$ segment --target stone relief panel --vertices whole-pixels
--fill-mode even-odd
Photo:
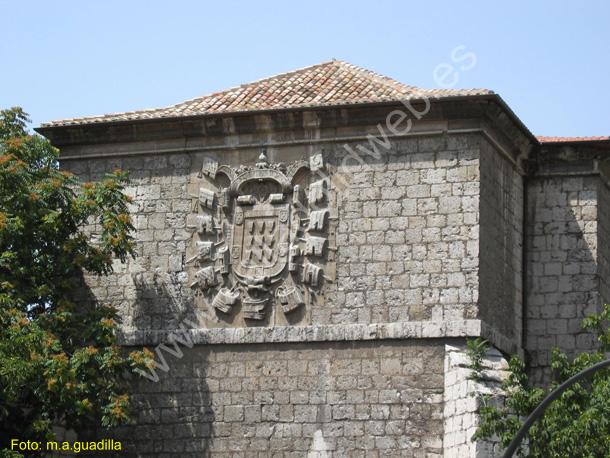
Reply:
[[[205,310],[211,324],[218,326],[265,326],[309,323],[310,306],[323,304],[326,285],[334,282],[336,209],[332,208],[335,201],[322,154],[318,153],[306,160],[300,160],[289,163],[270,163],[264,150],[254,166],[239,166],[221,165],[215,160],[204,158],[201,170],[192,186],[193,212],[189,215],[187,225],[192,234],[186,257],[186,264],[189,282],[194,294],[196,308]]]

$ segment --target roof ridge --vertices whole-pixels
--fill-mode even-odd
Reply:
[[[335,60],[340,66],[347,67],[351,70],[354,70],[361,74],[363,74],[370,78],[373,78],[377,81],[387,86],[392,89],[397,89],[396,86],[399,86],[403,88],[407,88],[408,90],[421,89],[420,87],[405,84],[395,79],[385,75],[380,74],[371,70],[358,66],[342,60],[337,59]]]
[[[296,69],[288,72],[278,73],[273,75],[237,85],[223,90],[207,93],[185,100],[174,105],[170,105],[163,108],[175,107],[207,97],[219,94],[230,92],[242,88],[246,88],[255,84],[259,84],[265,81],[280,77],[285,77],[326,65],[337,62],[338,60],[333,58],[333,59],[316,64]]]

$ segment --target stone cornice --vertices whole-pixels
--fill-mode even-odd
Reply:
[[[323,342],[388,340],[483,337],[493,342],[495,346],[508,353],[519,352],[512,340],[502,335],[492,327],[476,319],[469,320],[439,321],[420,321],[370,324],[353,324],[302,326],[261,327],[241,328],[189,328],[188,323],[183,323],[181,328],[174,330],[125,330],[119,333],[119,342],[125,346],[153,346],[163,344],[172,345],[175,340],[176,345],[185,346],[179,342],[187,341],[195,345],[226,345],[245,344]]]
[[[542,144],[532,157],[530,162],[533,166],[531,172],[531,177],[572,176],[596,176],[601,175],[608,176],[609,165],[607,165],[610,158],[608,154],[609,150],[607,142],[589,143],[580,143],[560,143]]]
[[[394,110],[407,110],[400,102],[368,104],[261,112],[252,112],[218,115],[111,123],[79,126],[46,127],[38,128],[38,132],[49,138],[54,145],[62,149],[62,159],[141,154],[160,154],[215,149],[230,149],[279,145],[284,144],[309,144],[338,141],[346,138],[356,140],[369,134],[377,135],[377,124],[385,126],[387,115]],[[431,101],[430,110],[419,120],[413,119],[412,129],[407,135],[418,135],[477,128],[486,130],[502,148],[510,153],[516,162],[522,161],[536,144],[536,140],[498,95],[485,95]],[[423,109],[423,102],[413,102],[414,109]]]

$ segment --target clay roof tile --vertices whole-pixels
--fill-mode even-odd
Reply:
[[[45,123],[41,127],[50,127],[139,120],[144,119],[159,119],[176,117],[251,111],[285,109],[304,107],[318,107],[348,104],[372,103],[422,97],[439,98],[492,94],[494,92],[484,89],[422,89],[404,84],[392,79],[339,60],[330,61],[263,79],[226,90],[195,98],[169,107],[108,114],[104,115],[58,120]]]

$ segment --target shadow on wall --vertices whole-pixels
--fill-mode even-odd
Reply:
[[[180,277],[182,273],[155,272],[149,273],[136,273],[132,277],[135,288],[136,296],[131,307],[131,321],[134,328],[141,331],[178,329],[181,325],[186,325],[198,322],[193,296],[185,291],[185,280]]]
[[[520,346],[521,309],[522,303],[522,209],[523,195],[522,178],[511,163],[498,154],[489,144],[484,144],[481,151],[480,166],[479,240],[479,285],[478,312],[480,318]]]
[[[582,331],[581,322],[584,317],[597,312],[600,306],[598,263],[596,253],[601,252],[598,243],[598,230],[597,225],[598,185],[594,178],[552,178],[535,181],[529,187],[528,235],[527,240],[528,265],[526,345],[534,383],[544,383],[551,376],[550,361],[553,348],[558,347],[572,356],[577,352],[591,350],[596,344],[594,335]]]
[[[122,442],[122,452],[104,452],[104,456],[138,457],[147,456],[205,456],[211,447],[215,416],[212,405],[212,399],[207,381],[209,350],[205,347],[194,345],[189,330],[196,327],[191,305],[178,303],[172,283],[172,277],[138,275],[134,279],[138,293],[132,313],[144,315],[150,313],[150,307],[164,308],[168,321],[165,329],[175,330],[164,335],[159,345],[148,347],[154,355],[155,367],[146,372],[128,375],[131,386],[132,420],[130,424],[109,430],[98,430],[81,435],[81,440],[111,439]],[[83,281],[79,293],[79,302],[90,306],[96,303],[95,296]],[[135,328],[144,332],[147,327]],[[134,323],[142,322],[134,319]]]
[[[119,456],[145,456],[149,454],[166,454],[174,456],[198,456],[210,450],[215,417],[212,405],[212,399],[207,380],[209,349],[194,344],[189,330],[198,327],[191,300],[180,301],[180,281],[175,274],[155,274],[148,275],[140,274],[133,277],[138,295],[132,311],[136,316],[148,316],[155,310],[162,311],[167,320],[162,327],[171,331],[163,337],[160,344],[149,348],[154,354],[155,367],[134,380],[134,394],[132,398],[134,409],[134,424],[117,429],[115,438],[124,441],[125,450]],[[139,330],[144,331],[151,328],[135,326]],[[146,322],[134,319],[133,324]]]

